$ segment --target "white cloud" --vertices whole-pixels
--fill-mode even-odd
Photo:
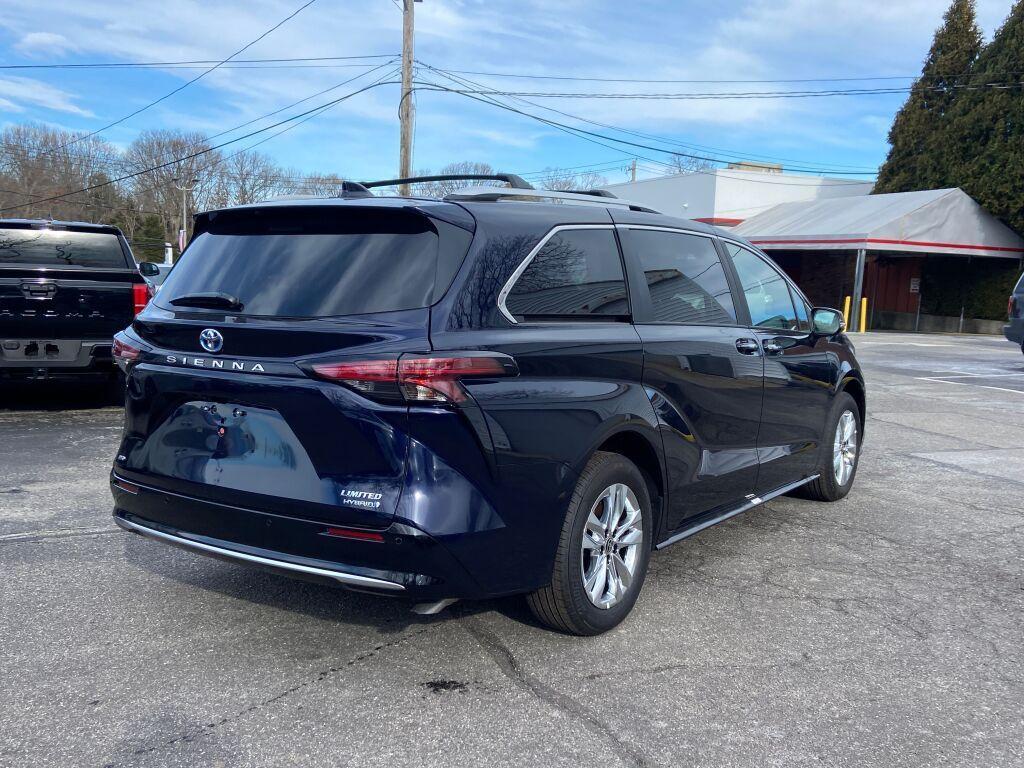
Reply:
[[[0,97],[4,97],[4,103],[12,106],[6,107],[23,113],[30,106],[86,117],[92,117],[93,113],[74,104],[72,95],[62,90],[35,79],[20,77],[0,77]]]
[[[457,69],[642,79],[761,79],[916,73],[949,0],[723,0],[713,5],[687,0],[432,0],[417,4],[417,57],[430,64]],[[588,99],[531,99],[542,105],[604,123],[755,153],[827,158],[839,148],[853,147],[868,166],[885,156],[884,129],[903,97],[791,99],[787,100],[615,101]],[[47,0],[47,32],[39,32],[38,12],[23,0],[0,0],[0,23],[23,53],[39,56],[74,50],[80,60],[140,61],[223,58],[296,8],[292,0],[253,0],[247,3],[147,0],[116,6],[84,0]],[[438,167],[472,151],[476,160],[541,167],[617,156],[617,152],[585,143],[525,118],[451,94],[418,92],[416,166]],[[105,135],[121,143],[145,127],[184,127],[215,133],[340,82],[359,70],[335,68],[272,69],[223,69]],[[390,170],[395,166],[397,89],[389,85],[357,96],[259,149],[314,168],[323,158]],[[243,58],[398,53],[401,39],[401,14],[389,0],[348,0],[315,4],[243,54]],[[104,70],[46,75],[48,93],[21,85],[16,94],[0,88],[0,95],[21,110],[44,106],[85,118],[83,103],[102,116],[79,127],[94,128],[135,109],[199,73],[197,69],[110,73]],[[789,89],[800,85],[607,83],[466,77],[505,89],[536,91],[671,91]],[[1012,0],[979,0],[979,14],[989,34],[1008,11]],[[358,87],[355,82],[270,120],[277,120]],[[569,124],[574,120],[520,103],[524,109]],[[425,69],[420,76],[451,85]]]
[[[15,48],[19,51],[28,55],[61,55],[70,51],[74,51],[79,48],[62,34],[51,32],[37,32],[28,32],[16,43]]]

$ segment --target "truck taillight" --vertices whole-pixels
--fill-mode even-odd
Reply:
[[[498,378],[518,375],[518,368],[510,356],[494,353],[450,353],[443,355],[404,355],[396,359],[375,359],[314,363],[309,367],[316,376],[345,385],[363,394],[380,400],[428,403],[462,403],[469,397],[461,381],[468,378]]]
[[[139,314],[144,308],[150,299],[152,294],[148,283],[142,283],[140,284],[133,284],[133,309],[134,315]]]
[[[1007,311],[1008,315],[1008,319],[1013,319],[1016,313],[1016,308],[1017,300],[1015,295],[1010,295],[1008,302],[1008,307]]]

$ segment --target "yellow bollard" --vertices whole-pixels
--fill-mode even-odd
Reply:
[[[846,296],[844,302],[843,314],[845,327],[849,328],[850,313],[851,303],[851,296]]]
[[[860,333],[866,333],[868,299],[862,296],[861,303],[859,321],[859,329]]]

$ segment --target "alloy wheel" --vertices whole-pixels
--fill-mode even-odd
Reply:
[[[582,538],[581,574],[585,591],[593,604],[602,609],[609,609],[621,602],[632,585],[643,543],[642,510],[634,492],[625,484],[617,483],[608,487],[600,494],[589,512]]]
[[[836,428],[833,455],[833,469],[836,482],[841,487],[846,485],[853,473],[857,458],[858,435],[856,418],[851,411],[846,410],[841,415]]]

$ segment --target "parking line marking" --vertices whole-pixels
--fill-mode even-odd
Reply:
[[[933,377],[936,378],[948,379],[953,378],[979,377],[986,378],[1013,377],[1024,377],[1024,372],[1019,372],[1017,373],[994,373],[990,374],[986,373],[965,373],[951,374]]]
[[[914,377],[918,380],[964,386],[974,387],[1014,393],[1020,395],[1024,395],[1024,390],[1019,390],[971,383],[967,382],[951,381],[946,378],[930,377]]]

